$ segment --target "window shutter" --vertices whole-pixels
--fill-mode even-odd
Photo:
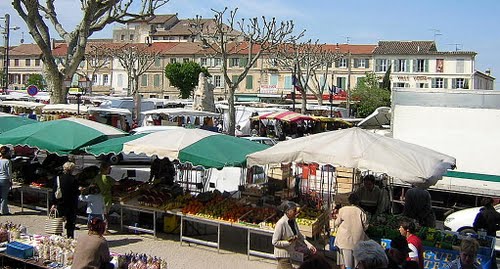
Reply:
[[[406,59],[408,60],[405,60],[406,66],[405,72],[406,70],[406,72],[410,72],[410,59]]]
[[[231,77],[231,81],[234,85],[238,79],[239,76],[237,75],[232,75]]]
[[[395,72],[399,72],[399,61],[397,60],[393,60],[392,62],[393,70],[391,71]]]
[[[447,89],[448,87],[448,79],[446,78],[443,79],[444,83],[444,88]]]
[[[253,89],[253,76],[251,75],[247,75],[246,80],[246,89]]]
[[[335,62],[335,67],[338,68],[340,63],[340,61],[338,60],[336,61]]]
[[[291,76],[285,76],[284,88],[287,89],[293,88],[292,87],[292,80]]]
[[[436,82],[436,78],[432,78],[431,82],[432,86],[432,88],[437,88]]]
[[[457,87],[456,83],[456,79],[454,77],[452,80],[452,86],[451,84],[452,88],[452,89],[456,89],[456,85]]]
[[[424,63],[424,70],[425,72],[429,72],[429,61],[427,58]]]
[[[365,68],[370,68],[370,59],[365,59]]]
[[[154,87],[159,87],[160,83],[160,75],[156,74],[154,76]]]
[[[413,72],[417,72],[418,71],[417,67],[418,69],[418,59],[413,59]],[[408,71],[410,71],[409,69]]]
[[[469,89],[469,79],[465,79],[464,81],[464,85],[463,88],[465,89]]]
[[[358,68],[359,66],[359,59],[354,59],[354,68]]]
[[[239,65],[240,67],[244,67],[246,66],[248,62],[248,58],[242,58],[241,60],[240,58]]]

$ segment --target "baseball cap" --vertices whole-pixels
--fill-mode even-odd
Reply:
[[[405,237],[401,236],[397,236],[397,237],[391,240],[390,247],[406,253],[411,252],[411,250],[408,245],[408,243]]]

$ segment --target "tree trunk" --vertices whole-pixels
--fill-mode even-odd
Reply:
[[[234,96],[236,89],[231,87],[229,90],[228,104],[229,106],[229,117],[228,134],[232,136],[236,135],[235,134],[235,128],[236,124],[235,119],[235,107]]]
[[[141,97],[138,90],[138,86],[139,82],[138,81],[138,77],[134,78],[134,93],[135,109],[135,119],[138,124],[140,124],[141,116]]]
[[[64,79],[63,75],[57,70],[52,70],[49,68],[45,68],[45,75],[47,84],[47,88],[50,93],[50,104],[67,104],[67,93],[68,89],[64,85]]]
[[[317,94],[319,95],[316,95],[318,103],[318,105],[322,106],[323,104],[323,95],[321,94]]]
[[[307,101],[306,90],[304,89],[301,96],[302,101],[301,108],[301,112],[302,114],[306,114],[307,108]]]

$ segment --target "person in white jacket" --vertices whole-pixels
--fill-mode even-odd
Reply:
[[[99,189],[96,185],[91,185],[88,190],[88,194],[86,195],[81,194],[79,197],[79,201],[87,202],[87,208],[86,212],[88,215],[88,220],[89,224],[91,220],[96,217],[102,219],[100,220],[105,220],[104,217],[105,209],[105,205],[103,196],[100,194]]]
[[[276,224],[272,239],[272,243],[274,247],[274,255],[278,262],[277,269],[292,269],[293,267],[291,261],[291,254],[302,246],[306,246],[313,254],[316,252],[316,248],[306,240],[300,232],[295,219],[298,214],[298,205],[293,202],[286,202],[283,206],[283,210],[284,214]]]

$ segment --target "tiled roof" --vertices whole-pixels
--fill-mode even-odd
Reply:
[[[164,15],[155,15],[149,22],[148,20],[148,24],[159,24],[164,23],[177,16],[176,14],[166,14]]]
[[[388,54],[392,55],[396,54],[398,55],[419,54],[426,54],[437,51],[436,45],[434,41],[379,41],[378,45],[374,50],[373,54],[383,54],[387,55]]]
[[[362,45],[342,44],[328,44],[324,45],[325,49],[333,51],[338,51],[339,53],[346,54],[350,52],[353,55],[371,55],[376,47],[378,46],[374,45]]]
[[[182,19],[169,29],[167,30],[162,29],[158,29],[152,36],[175,36],[192,35],[194,32],[194,28],[192,27],[193,21],[189,19]],[[206,32],[210,33],[214,33],[216,25],[213,19],[201,19],[200,22],[203,26]],[[233,30],[230,36],[235,36],[239,34],[239,31]]]
[[[42,51],[41,50],[37,44],[22,44],[15,47],[11,47],[9,51],[9,55],[14,56],[26,56],[41,55]]]

